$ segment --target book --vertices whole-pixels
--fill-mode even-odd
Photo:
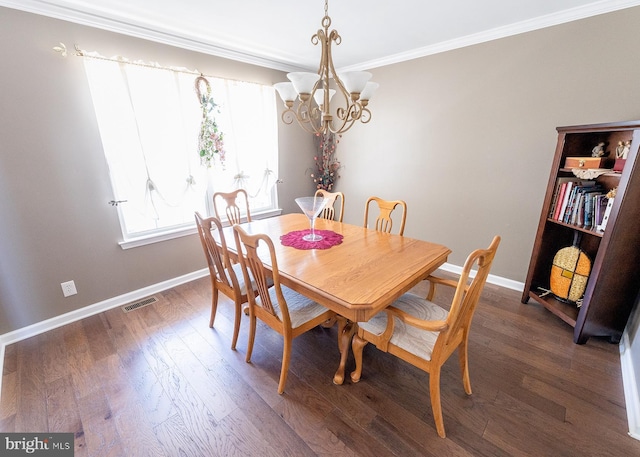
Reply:
[[[558,192],[554,192],[555,197],[553,204],[554,208],[553,219],[566,222],[568,218],[567,207],[573,200],[575,196],[574,187],[580,186],[585,187],[595,186],[596,182],[595,181],[585,180],[574,177],[562,177],[557,180],[556,186],[559,187]]]
[[[575,200],[577,192],[577,186],[575,183],[571,191],[566,208],[564,217],[563,222],[567,223],[571,223],[572,212],[575,205]]]
[[[585,194],[584,217],[582,227],[586,229],[593,229],[594,209],[594,205],[595,199],[599,192],[589,192]]]
[[[594,223],[596,230],[602,223],[602,222],[608,201],[608,198],[604,195],[598,195],[594,204],[595,218]]]
[[[576,199],[578,201],[576,202],[577,206],[574,212],[572,218],[572,223],[581,227],[584,225],[585,198],[584,192],[581,192]]]
[[[549,218],[553,219],[557,219],[557,213],[559,213],[563,195],[564,190],[566,187],[566,183],[570,181],[575,181],[576,177],[558,177],[556,183],[553,194],[550,207]]]
[[[595,229],[595,201],[598,195],[603,195],[603,189],[599,186],[595,186],[596,188],[592,190],[587,190],[584,195],[585,195],[584,219],[582,227],[590,230]]]
[[[568,200],[568,202],[564,217],[563,222],[570,224],[577,224],[577,218],[580,207],[583,203],[583,199],[581,197],[583,193],[594,188],[596,183],[593,181],[587,181],[585,182],[577,182],[572,186],[572,190]]]
[[[562,201],[563,201],[567,185],[567,182],[563,182],[565,183],[561,183],[559,192],[555,201],[555,207],[554,212],[552,217],[555,221],[559,219],[559,215],[561,211]]]
[[[574,183],[571,190],[568,200],[564,215],[563,222],[568,223],[572,223],[573,211],[576,204],[576,199],[578,195],[578,184]]]
[[[567,206],[571,192],[574,182],[575,181],[569,181],[566,186],[562,202],[560,211],[557,220],[561,221],[565,219],[564,218],[566,211]]]
[[[609,198],[607,204],[603,217],[602,222],[597,228],[598,231],[604,231],[606,228],[607,223],[609,218],[615,198]]]

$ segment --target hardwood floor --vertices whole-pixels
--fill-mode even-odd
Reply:
[[[291,367],[285,392],[281,397],[277,392],[283,339],[260,323],[251,364],[244,363],[247,321],[243,320],[237,352],[230,349],[233,317],[232,303],[222,295],[214,330],[208,328],[211,290],[207,277],[158,294],[159,302],[126,314],[119,307],[6,347],[0,408],[0,432],[75,432],[75,456],[337,456],[640,456],[640,442],[628,436],[618,346],[593,338],[584,346],[573,345],[571,328],[535,303],[520,304],[520,293],[487,284],[475,318],[470,344],[470,367],[473,395],[465,396],[456,357],[449,359],[442,374],[442,399],[447,439],[437,437],[428,399],[428,375],[370,346],[365,347],[363,378],[358,384],[332,385],[332,377],[338,363],[337,328],[316,328],[294,340]],[[443,294],[437,301],[446,303],[448,298]],[[350,357],[348,371],[354,368]]]

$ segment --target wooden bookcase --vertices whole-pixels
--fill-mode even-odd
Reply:
[[[619,342],[631,311],[637,299],[640,288],[640,175],[638,151],[640,144],[640,121],[564,127],[557,127],[558,135],[557,146],[542,209],[522,298],[523,304],[532,298],[574,328],[573,342],[584,345],[591,336],[608,337],[613,344]],[[606,151],[613,162],[618,141],[628,141],[632,143],[622,173],[607,173],[596,178],[597,183],[606,189],[618,188],[607,224],[603,232],[556,220],[549,216],[557,196],[556,188],[559,178],[574,176],[572,170],[564,167],[566,157],[588,157],[597,144],[604,142]],[[559,249],[573,244],[577,232],[580,236],[579,246],[593,263],[580,308],[568,302],[557,299],[553,294],[544,294],[550,287],[551,266],[554,256]]]

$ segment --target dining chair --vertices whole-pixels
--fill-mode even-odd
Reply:
[[[236,189],[235,191],[229,192],[214,192],[213,197],[214,210],[216,217],[220,220],[222,220],[221,214],[222,212],[220,207],[225,201],[225,213],[230,225],[239,224],[242,222],[251,222],[251,219],[249,203],[247,192],[243,189]],[[238,203],[243,203],[244,213],[246,220],[242,221],[243,212]]]
[[[226,242],[222,233],[222,224],[217,217],[204,218],[196,211],[195,218],[198,231],[209,269],[212,287],[212,300],[209,327],[213,328],[218,302],[219,290],[234,301],[235,311],[234,329],[231,348],[235,349],[239,333],[241,318],[241,308],[243,304],[248,302],[246,283],[239,263],[232,263],[227,248]],[[213,230],[217,230],[220,236],[217,242],[213,235]]]
[[[471,322],[500,241],[500,236],[495,236],[488,248],[475,250],[467,258],[458,281],[429,276],[430,287],[426,299],[409,292],[403,295],[387,308],[366,322],[359,322],[357,332],[352,341],[352,346],[356,368],[351,374],[352,383],[358,382],[361,377],[363,365],[363,349],[368,343],[372,343],[380,350],[394,355],[429,374],[429,388],[432,410],[438,435],[444,439],[445,435],[440,396],[441,367],[457,348],[464,390],[468,395],[472,394],[468,364],[468,341]],[[448,311],[432,302],[437,285],[456,288]],[[477,265],[477,271],[471,280],[472,268]]]
[[[239,260],[246,283],[250,274],[254,279],[257,293],[248,295],[249,318],[250,326],[246,358],[246,362],[250,363],[255,340],[256,326],[256,319],[259,319],[284,337],[284,343],[280,378],[278,386],[278,394],[282,394],[284,390],[290,363],[292,340],[298,336],[334,317],[335,313],[330,310],[280,283],[280,276],[274,246],[270,237],[264,234],[258,234],[250,235],[238,225],[234,225],[234,234]],[[267,248],[271,266],[271,270],[267,269],[257,251],[262,242]],[[272,283],[274,287],[267,287]]]
[[[365,205],[364,226],[366,228],[368,227],[370,206],[373,201],[377,204],[379,212],[375,220],[375,230],[384,232],[391,233],[393,225],[393,221],[391,216],[393,211],[398,207],[401,209],[399,235],[403,235],[406,220],[407,206],[403,200],[386,200],[373,196],[369,197]]]
[[[316,197],[328,198],[329,200],[326,206],[321,212],[318,217],[326,219],[335,220],[341,222],[343,221],[344,203],[344,194],[341,192],[329,192],[322,189],[318,189],[315,193]],[[336,219],[336,202],[338,202],[338,214]]]

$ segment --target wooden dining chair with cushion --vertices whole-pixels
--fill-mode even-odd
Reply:
[[[219,219],[215,217],[204,218],[196,211],[195,218],[198,231],[208,265],[212,287],[212,300],[209,327],[213,328],[217,309],[219,290],[234,301],[235,311],[234,329],[231,347],[235,349],[239,333],[241,318],[241,305],[248,302],[246,283],[239,263],[231,263],[225,239],[222,235],[222,225]],[[217,230],[219,234],[218,242],[214,237],[212,230]]]
[[[230,225],[239,224],[242,222],[251,222],[251,219],[249,203],[247,192],[243,189],[238,189],[231,192],[214,192],[213,197],[214,211],[216,216],[219,220],[223,220],[221,207],[224,201],[225,214]]]
[[[318,217],[343,222],[344,202],[344,194],[341,192],[329,192],[322,189],[318,189],[315,194],[315,196],[329,199],[326,206],[321,212]],[[336,204],[338,205],[337,210],[336,212]]]
[[[366,229],[369,225],[369,217],[370,207],[372,203],[376,203],[379,211],[378,216],[376,217],[374,226],[375,230],[384,232],[391,233],[393,226],[392,212],[398,207],[401,209],[400,220],[400,224],[398,234],[403,235],[406,220],[407,206],[403,200],[384,200],[378,197],[372,196],[367,201],[365,206],[364,225]]]
[[[259,319],[283,336],[284,340],[282,362],[278,392],[282,394],[285,387],[290,362],[292,341],[296,337],[334,317],[336,313],[291,289],[281,284],[275,250],[272,240],[265,234],[250,235],[239,226],[234,225],[234,235],[245,281],[252,275],[255,280],[256,296],[249,294],[249,314],[250,326],[246,362],[250,362],[255,339],[256,327],[256,319]],[[267,247],[271,266],[271,270],[266,268],[258,254],[258,247],[262,242]],[[273,283],[273,287],[268,286]]]
[[[440,396],[441,367],[457,348],[464,390],[468,395],[472,393],[471,389],[468,364],[468,347],[469,331],[472,319],[501,238],[496,236],[488,248],[475,250],[468,256],[458,281],[429,276],[430,287],[426,300],[412,293],[405,293],[383,312],[379,313],[367,322],[361,322],[352,343],[356,367],[351,376],[352,382],[358,382],[361,378],[363,362],[363,350],[367,343],[372,343],[380,350],[392,354],[409,363],[429,373],[429,388],[432,410],[438,435],[444,439],[445,435]],[[456,288],[448,311],[432,302],[437,284]],[[470,279],[473,266],[478,267],[474,277]]]

